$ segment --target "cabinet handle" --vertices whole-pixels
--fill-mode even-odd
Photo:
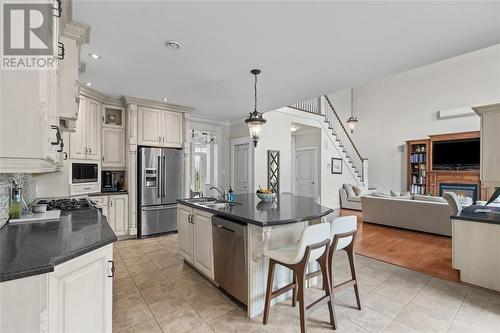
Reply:
[[[52,15],[59,18],[61,17],[62,9],[62,0],[56,0],[57,6],[58,7],[52,7],[53,12]]]
[[[113,205],[113,201],[110,201],[110,207],[114,206]]]
[[[87,147],[85,147],[84,150],[84,154],[87,155]]]
[[[111,275],[108,274],[108,277],[114,277],[115,269],[115,265],[113,260],[108,260],[108,263],[111,263]]]
[[[159,136],[158,139],[159,142],[161,142],[161,136]]]
[[[102,156],[102,162],[104,162],[104,156]]]
[[[162,137],[163,142],[165,142],[165,137]]]
[[[68,159],[68,155],[67,152],[63,152],[63,160],[67,160]]]
[[[91,153],[91,148],[90,147],[88,148],[89,154],[90,156]]]
[[[64,43],[60,42],[58,42],[58,50],[57,59],[60,60],[64,60],[65,56],[65,48]]]

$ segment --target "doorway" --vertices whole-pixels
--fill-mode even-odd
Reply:
[[[253,150],[249,138],[241,138],[239,139],[231,139],[231,186],[235,194],[253,193]]]
[[[293,182],[293,192],[297,195],[314,198],[315,201],[320,202],[321,182],[320,164],[321,154],[320,146],[321,140],[321,133],[319,128],[309,126],[301,124],[292,123],[292,164],[294,181]]]

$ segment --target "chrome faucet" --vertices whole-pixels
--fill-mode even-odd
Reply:
[[[223,198],[224,199],[228,198],[227,197],[227,190],[223,187],[222,186],[218,187],[217,187],[213,185],[210,185],[212,186],[208,189],[211,190],[215,190],[220,193],[220,194]]]

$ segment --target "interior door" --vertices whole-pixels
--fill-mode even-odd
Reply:
[[[233,190],[235,194],[244,193],[250,193],[250,187],[249,180],[250,182],[249,157],[249,153],[250,147],[248,142],[243,144],[238,144],[234,146],[234,164],[233,168],[234,180],[234,188]]]
[[[101,104],[96,101],[91,99],[87,99],[87,107],[86,128],[87,132],[86,139],[88,151],[87,154],[87,159],[96,160],[101,160],[101,151],[100,147],[101,139]]]
[[[317,195],[318,176],[316,160],[316,151],[313,149],[306,149],[302,150],[296,150],[296,194],[302,196],[312,197],[316,197]]]

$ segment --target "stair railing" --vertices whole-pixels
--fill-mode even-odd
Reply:
[[[322,114],[321,106],[321,102],[320,98],[311,98],[291,105],[289,107],[303,111],[315,114]]]

